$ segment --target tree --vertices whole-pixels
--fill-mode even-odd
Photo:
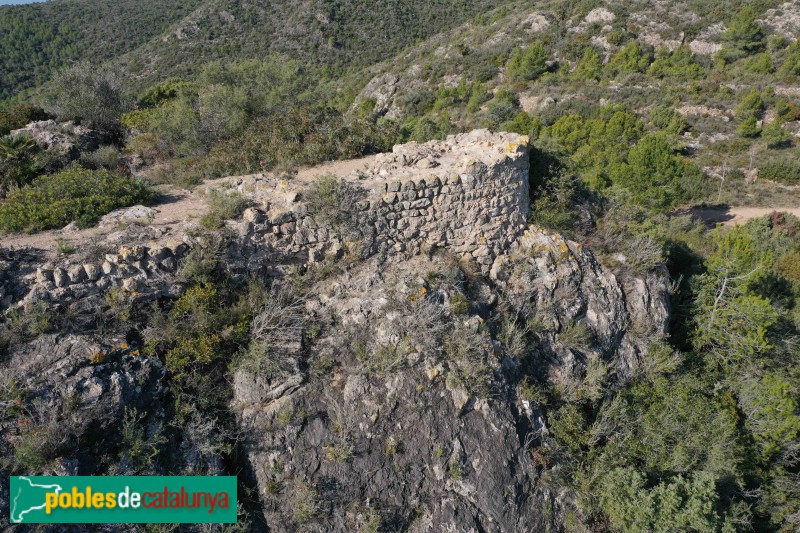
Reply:
[[[547,71],[547,62],[550,54],[542,43],[536,42],[524,52],[519,50],[513,54],[506,66],[506,76],[509,81],[526,81],[535,80]]]
[[[648,70],[648,75],[658,78],[673,78],[679,80],[687,80],[700,78],[704,76],[705,72],[703,68],[697,63],[688,45],[682,45],[671,52],[667,49],[663,49],[659,51],[659,56],[650,66]]]
[[[785,59],[778,72],[779,75],[786,77],[800,75],[800,40],[793,42],[788,48]]]
[[[697,297],[695,303],[695,348],[701,353],[707,353],[713,361],[724,366],[736,365],[768,353],[772,347],[769,338],[770,328],[776,324],[778,317],[769,300],[755,293],[751,288],[757,279],[764,274],[771,259],[769,255],[765,257],[759,253],[756,243],[744,227],[738,226],[727,232],[715,234],[714,243],[715,248],[706,261],[707,272],[697,279]]]
[[[728,28],[723,37],[731,49],[737,52],[741,55],[747,55],[761,51],[764,47],[765,43],[765,35],[763,31],[756,21],[756,14],[750,6],[745,6],[731,17],[727,23]]]
[[[719,498],[713,477],[707,473],[699,472],[690,477],[678,476],[669,481],[664,481],[649,488],[646,477],[631,467],[614,469],[604,477],[600,497],[603,509],[609,517],[616,530],[628,532],[645,531],[660,532],[683,531],[721,531],[725,521],[716,512]]]
[[[129,109],[130,103],[123,90],[121,81],[115,73],[99,69],[86,61],[63,71],[56,76],[54,83],[56,88],[52,104],[53,111],[61,119],[88,123],[92,127],[112,133],[118,129],[121,115]]]
[[[737,129],[737,133],[741,136],[747,138],[753,138],[758,137],[761,132],[761,129],[758,124],[758,121],[755,115],[751,115],[741,122]]]
[[[745,119],[750,117],[751,115],[760,118],[764,110],[765,105],[762,96],[761,91],[753,87],[743,98],[736,108],[735,113],[738,118]]]
[[[746,423],[760,447],[763,459],[767,461],[782,448],[797,440],[800,435],[800,420],[797,416],[798,403],[790,383],[777,375],[769,374],[758,380],[751,380],[745,383],[739,394],[739,404],[746,417]]]
[[[782,121],[776,119],[773,123],[763,128],[762,133],[762,137],[767,143],[768,148],[776,149],[785,147],[790,142],[790,137],[787,131],[783,127]]]
[[[607,68],[614,74],[625,73],[646,72],[653,59],[652,53],[644,51],[640,44],[636,41],[632,41],[616,53],[609,61]]]
[[[685,170],[685,164],[674,152],[665,133],[646,135],[633,147],[628,155],[627,162],[617,167],[612,170],[612,182],[627,189],[635,201],[652,208],[663,209],[673,205],[682,198],[680,179]]]
[[[602,77],[602,61],[598,53],[594,49],[590,48],[585,51],[585,52],[576,69],[573,76],[576,80],[587,80],[591,79],[598,80]]]

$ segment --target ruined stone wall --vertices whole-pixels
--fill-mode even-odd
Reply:
[[[354,197],[347,214],[348,228],[337,227],[314,212],[303,198],[313,183],[301,180],[283,181],[263,175],[231,179],[231,185],[254,201],[241,220],[229,222],[229,228],[236,232],[230,257],[240,270],[267,271],[282,264],[319,261],[341,251],[346,242],[357,247],[361,258],[377,255],[405,257],[442,247],[459,256],[471,256],[485,273],[495,261],[525,229],[530,208],[528,176],[529,166],[528,140],[524,136],[480,130],[424,144],[413,143],[396,146],[392,153],[379,155],[370,167],[343,178]],[[117,289],[138,297],[179,294],[181,287],[174,276],[182,260],[198,242],[186,227],[187,237],[167,242],[130,242],[99,260],[62,259],[42,264],[34,258],[8,258],[0,292],[2,308],[31,305],[36,302],[69,302]]]
[[[364,194],[353,205],[353,231],[348,237],[358,240],[364,256],[376,254],[410,256],[427,249],[445,248],[458,255],[471,255],[483,269],[488,267],[526,227],[530,209],[528,176],[529,156],[526,137],[514,134],[491,134],[485,129],[421,145],[414,143],[396,146],[393,152],[379,156],[370,169],[345,178],[353,194]],[[328,248],[337,232],[304,204],[303,195],[309,184],[299,183],[264,183],[257,193],[269,207],[268,212],[251,212],[246,216],[255,223],[251,230],[257,242],[267,242],[301,254],[307,250],[313,257]],[[245,190],[252,184],[243,184],[239,188]]]

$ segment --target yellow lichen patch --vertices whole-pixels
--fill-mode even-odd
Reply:
[[[436,367],[431,369],[427,372],[427,375],[430,380],[434,380],[435,379],[441,375],[440,369]]]
[[[508,145],[508,151],[512,153],[516,151],[521,146],[525,146],[529,144],[530,140],[529,136],[525,135],[520,136],[520,142],[513,142]]]
[[[92,354],[91,359],[92,364],[96,364],[95,365],[103,363],[107,355],[103,352],[96,352]]]
[[[427,293],[427,289],[425,287],[421,287],[416,293],[408,297],[411,302],[416,302],[417,299],[425,297]]]

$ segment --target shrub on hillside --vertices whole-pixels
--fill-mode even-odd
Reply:
[[[229,192],[224,191],[212,190],[207,200],[208,212],[201,219],[201,224],[208,229],[217,229],[223,226],[225,220],[234,219],[239,217],[243,213],[247,206],[247,199],[241,194],[235,191]]]
[[[100,70],[88,63],[80,63],[58,74],[54,84],[57,89],[53,101],[53,110],[62,119],[88,123],[91,127],[106,131],[115,131],[119,125],[120,116],[128,109],[130,104],[122,88],[122,81],[115,73]]]
[[[759,177],[768,180],[789,185],[794,185],[800,183],[800,164],[795,161],[787,159],[783,159],[768,162],[759,169]]]
[[[12,192],[4,201],[0,202],[0,230],[9,232],[20,231],[34,231],[62,227],[74,221],[80,226],[85,227],[92,225],[103,215],[118,208],[151,201],[155,195],[142,182],[104,170],[96,171],[79,168],[73,168],[55,174],[38,178],[30,185]]]
[[[50,119],[51,118],[43,109],[31,105],[25,104],[4,110],[0,110],[0,136],[7,135],[10,131],[21,128],[31,122]]]
[[[506,66],[505,74],[509,81],[525,81],[534,80],[538,78],[548,70],[547,61],[551,55],[542,43],[534,43],[530,48],[525,51],[517,51],[511,58]]]

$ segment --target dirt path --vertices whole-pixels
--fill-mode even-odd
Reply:
[[[192,191],[176,189],[169,187],[158,188],[162,196],[158,204],[150,206],[155,212],[155,216],[151,219],[147,218],[139,221],[129,221],[164,229],[167,236],[176,225],[184,225],[198,218],[204,214],[206,209],[204,196],[207,189],[212,188],[221,180],[212,180]],[[76,247],[90,243],[94,239],[103,237],[120,229],[120,224],[101,224],[95,227],[79,230],[53,230],[30,234],[15,234],[0,237],[0,245],[13,249],[25,248],[29,247],[50,252],[58,249],[60,239]]]
[[[789,213],[800,218],[800,207],[750,207],[723,206],[719,207],[694,208],[690,212],[711,226],[721,223],[724,227],[731,227],[738,224],[741,225],[751,219],[765,216],[770,214],[775,211]]]
[[[365,169],[368,166],[375,160],[376,155],[372,155],[356,159],[329,162],[313,167],[300,169],[294,179],[301,181],[309,181],[315,178],[328,174],[336,176],[345,176],[357,171]]]

